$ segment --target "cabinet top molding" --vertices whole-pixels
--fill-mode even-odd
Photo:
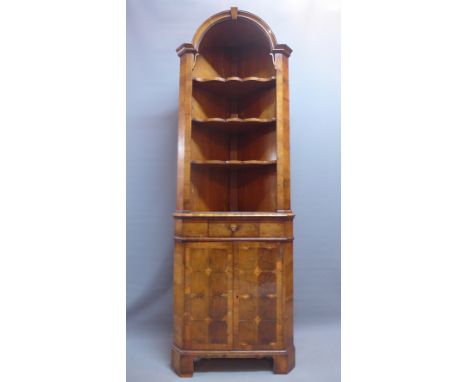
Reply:
[[[202,23],[195,33],[191,43],[182,43],[176,50],[177,54],[181,56],[187,53],[198,53],[200,45],[207,33],[211,28],[220,23],[232,20],[237,21],[241,20],[250,23],[258,28],[266,38],[273,54],[279,53],[289,57],[292,52],[291,48],[285,44],[278,44],[275,36],[272,30],[266,22],[255,14],[245,11],[236,9],[238,7],[231,7],[231,9],[223,11],[213,15]]]

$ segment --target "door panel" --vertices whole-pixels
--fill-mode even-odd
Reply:
[[[232,243],[219,243],[192,243],[186,244],[185,255],[185,329],[186,347],[190,349],[232,349],[232,300]]]
[[[234,347],[242,350],[278,348],[282,346],[282,337],[281,296],[282,290],[281,286],[283,247],[278,243],[252,242],[234,244]]]

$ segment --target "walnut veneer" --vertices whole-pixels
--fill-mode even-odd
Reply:
[[[287,45],[277,44],[274,34],[265,22],[251,13],[232,8],[208,18],[196,32],[191,44],[182,44],[177,50],[180,60],[177,202],[175,215],[174,282],[174,341],[172,351],[172,365],[178,376],[192,376],[196,358],[273,358],[274,373],[287,373],[294,367],[295,353],[293,339],[293,214],[290,209],[288,57],[292,51]]]

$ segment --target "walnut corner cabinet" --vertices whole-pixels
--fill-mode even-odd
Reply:
[[[177,190],[175,220],[174,267],[174,323],[172,355],[172,367],[179,376],[188,377],[193,375],[195,360],[202,358],[273,358],[273,373],[287,374],[295,365],[295,350],[293,340],[293,214],[290,208],[290,177],[288,59],[292,51],[286,44],[278,44],[270,27],[256,15],[234,7],[209,18],[198,28],[191,43],[182,44],[177,50],[180,60]]]

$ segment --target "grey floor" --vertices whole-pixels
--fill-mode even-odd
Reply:
[[[306,324],[295,324],[296,368],[287,375],[276,375],[271,372],[271,361],[267,359],[257,360],[241,360],[231,359],[201,360],[195,363],[194,380],[204,380],[229,382],[252,381],[254,377],[256,381],[276,380],[296,382],[302,381],[325,382],[340,382],[340,323],[336,322],[321,322]],[[156,327],[140,325],[127,327],[127,382],[158,382],[181,381],[170,369],[171,323]]]

